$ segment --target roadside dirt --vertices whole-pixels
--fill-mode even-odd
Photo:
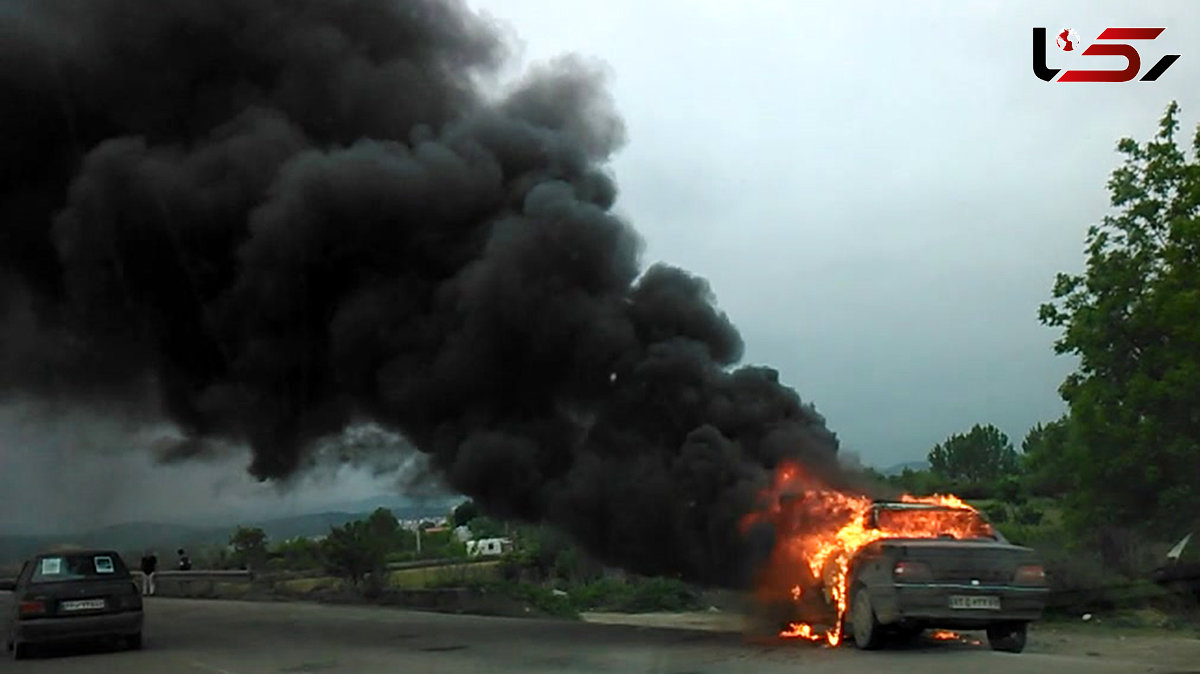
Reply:
[[[1089,658],[1110,662],[1128,662],[1133,667],[1158,666],[1181,672],[1200,672],[1200,639],[1193,633],[1165,630],[1121,630],[1117,628],[1050,624],[1037,624],[1032,627],[1026,652]],[[705,612],[629,614],[589,612],[581,615],[585,621],[604,624],[618,624],[651,628],[682,629],[719,632],[740,633],[745,632],[745,622],[739,614],[731,612]],[[914,648],[938,645],[947,647],[987,649],[986,636],[980,632],[961,632],[959,639],[952,644],[934,639],[928,632]]]
[[[1177,668],[1179,672],[1200,672],[1200,640],[1195,633],[1166,630],[1157,631],[1140,629],[1125,631],[1113,628],[1064,626],[1049,624],[1034,626],[1027,651],[1051,654],[1092,657],[1103,660],[1128,662],[1132,665],[1156,665],[1162,667]]]

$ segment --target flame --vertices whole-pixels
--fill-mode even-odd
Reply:
[[[879,522],[870,523],[872,499],[830,488],[794,463],[785,463],[777,469],[773,483],[762,495],[763,507],[745,516],[741,523],[744,531],[762,522],[773,525],[776,536],[775,548],[762,571],[756,592],[761,600],[769,601],[789,593],[795,603],[805,596],[804,587],[821,587],[836,616],[831,627],[824,631],[824,638],[832,647],[841,643],[843,619],[848,609],[847,575],[850,562],[861,547],[882,538],[932,538],[943,536],[958,538],[991,537],[991,527],[968,505],[954,495],[936,495],[928,497],[902,496],[901,502],[940,506],[945,509],[936,510],[884,511]],[[792,623],[779,636],[809,638],[820,631],[807,623]]]
[[[941,641],[958,641],[962,643],[973,645],[981,645],[981,641],[968,637],[956,632],[948,630],[934,630],[929,632],[929,636],[933,639]]]
[[[814,641],[820,641],[824,639],[823,635],[818,634],[810,624],[806,623],[790,623],[787,629],[780,632],[779,636],[783,638],[799,638]]]

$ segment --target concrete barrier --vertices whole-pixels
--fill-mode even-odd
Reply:
[[[192,570],[186,571],[170,570],[155,572],[156,595],[171,597],[214,597],[227,595],[229,587],[237,587],[248,589],[254,575],[248,570]],[[143,581],[142,571],[134,571],[133,575],[140,588]]]

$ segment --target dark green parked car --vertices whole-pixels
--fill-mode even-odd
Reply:
[[[41,554],[26,562],[16,580],[0,581],[0,590],[13,592],[12,600],[1,624],[7,648],[16,659],[25,658],[31,646],[98,638],[119,638],[130,648],[140,648],[142,643],[143,609],[141,593],[120,556],[111,550],[80,550]]]

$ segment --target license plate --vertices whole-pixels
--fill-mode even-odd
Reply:
[[[64,611],[96,610],[105,608],[105,599],[89,599],[87,600],[79,600],[65,601],[60,604],[60,609]]]
[[[971,609],[1000,610],[1001,608],[999,597],[993,596],[949,596],[949,606],[953,609]]]

